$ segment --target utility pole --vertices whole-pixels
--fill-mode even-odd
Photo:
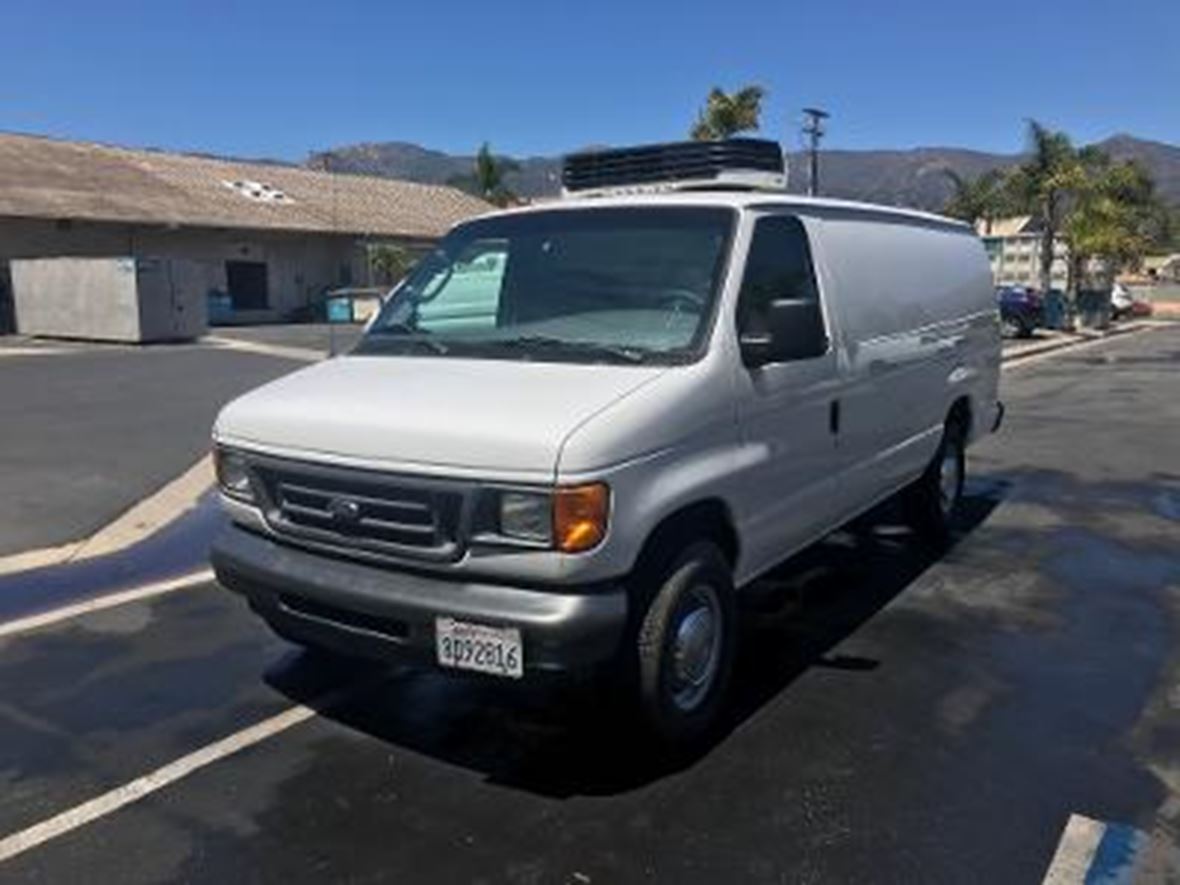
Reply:
[[[803,108],[805,119],[802,130],[803,134],[808,137],[808,143],[810,171],[808,186],[808,196],[818,196],[819,188],[818,151],[819,143],[824,134],[824,121],[831,115],[827,112],[818,108]]]

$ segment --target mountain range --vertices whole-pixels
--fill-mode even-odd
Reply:
[[[949,169],[969,179],[993,168],[1010,167],[1020,162],[1021,155],[989,153],[958,148],[923,147],[901,150],[823,150],[820,157],[821,193],[829,196],[939,211],[952,191],[944,170]],[[368,174],[428,183],[444,183],[472,173],[474,156],[450,154],[405,142],[392,141],[341,146],[309,156],[306,166],[345,173]],[[1115,160],[1134,159],[1143,165],[1154,178],[1158,194],[1171,205],[1180,205],[1180,146],[1135,138],[1128,135],[1117,135],[1096,144]],[[523,197],[553,196],[560,192],[560,157],[513,158],[519,168],[505,177],[507,187]],[[807,186],[807,162],[804,153],[788,154],[789,190],[801,193]]]

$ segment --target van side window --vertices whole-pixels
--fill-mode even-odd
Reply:
[[[737,308],[738,329],[744,331],[764,331],[768,328],[767,313],[771,303],[779,299],[819,300],[806,232],[798,218],[786,216],[772,216],[756,220]]]

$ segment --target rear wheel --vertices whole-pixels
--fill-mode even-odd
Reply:
[[[938,450],[925,471],[904,493],[904,502],[908,520],[923,538],[938,546],[949,544],[954,519],[960,503],[965,477],[965,455],[966,433],[961,421],[951,420],[945,426]]]
[[[705,540],[693,543],[654,576],[656,588],[639,623],[634,646],[636,687],[640,711],[651,732],[664,743],[689,744],[707,734],[723,709],[733,661],[735,642],[735,611],[733,587],[729,564],[717,546]]]

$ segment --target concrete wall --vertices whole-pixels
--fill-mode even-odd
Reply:
[[[349,235],[238,230],[214,228],[154,227],[115,224],[0,218],[0,265],[14,258],[58,257],[63,256],[88,257],[136,256],[185,259],[206,265],[209,289],[226,291],[225,262],[234,260],[266,262],[268,270],[268,310],[242,312],[234,317],[234,322],[264,322],[282,319],[304,307],[325,290],[343,285],[364,285],[369,282],[363,239]],[[0,323],[5,308],[0,304]],[[5,275],[0,271],[0,287]]]

